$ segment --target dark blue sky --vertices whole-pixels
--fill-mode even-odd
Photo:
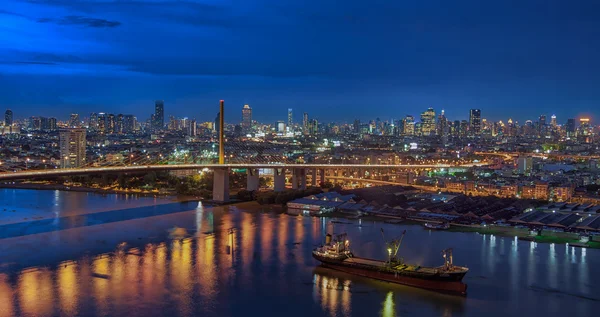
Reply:
[[[0,108],[13,108],[16,117],[42,115],[66,118],[71,111],[87,116],[91,112],[133,113],[144,121],[153,109],[153,99],[165,99],[166,115],[196,117],[199,121],[212,120],[218,110],[218,99],[225,99],[228,110],[227,122],[240,120],[242,104],[248,103],[254,108],[254,118],[263,121],[285,120],[287,108],[293,108],[298,122],[303,111],[324,121],[352,121],[355,117],[364,120],[377,117],[388,119],[419,113],[429,106],[445,110],[449,119],[465,119],[471,107],[481,108],[483,116],[494,120],[515,118],[521,121],[555,113],[560,123],[587,112],[600,120],[600,1],[514,0],[491,1],[403,0],[284,0],[3,0],[0,9]]]

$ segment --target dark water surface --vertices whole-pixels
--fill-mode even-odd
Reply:
[[[399,235],[405,228],[408,232],[400,251],[406,261],[426,265],[442,264],[441,250],[453,246],[455,263],[469,267],[470,271],[464,281],[469,285],[467,297],[461,298],[357,277],[322,268],[311,257],[311,250],[322,241],[325,233],[332,230],[331,219],[293,216],[263,211],[255,205],[207,207],[197,203],[167,204],[157,209],[134,208],[147,205],[148,201],[121,204],[113,197],[86,195],[103,214],[83,216],[77,226],[0,239],[0,316],[318,316],[597,316],[600,312],[600,250],[584,249],[560,245],[525,242],[514,239],[474,233],[432,232],[419,227],[344,219],[333,225],[336,232],[347,232],[355,255],[385,259],[386,253],[379,228],[384,228],[387,239]],[[27,198],[21,201],[2,201],[2,208],[26,208],[27,202],[53,200],[52,209],[58,213],[72,204],[69,199],[82,199],[81,193],[59,193],[44,191],[0,190],[0,197],[14,195]],[[168,230],[174,226],[185,227],[189,235],[182,239],[170,239]],[[81,215],[69,209],[65,216]],[[119,212],[104,213],[111,209]]]

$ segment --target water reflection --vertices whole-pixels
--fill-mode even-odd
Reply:
[[[385,317],[395,317],[396,315],[394,300],[394,296],[393,292],[389,291],[387,295],[385,300],[383,304],[382,316]]]
[[[595,298],[592,289],[600,282],[590,267],[600,265],[599,251],[572,248],[562,245],[538,244],[497,236],[440,232],[429,233],[418,227],[381,224],[358,227],[356,223],[327,228],[328,219],[274,214],[248,213],[234,207],[206,208],[199,206],[185,215],[181,215],[181,226],[187,227],[194,236],[176,240],[165,239],[156,243],[122,244],[111,253],[85,256],[71,261],[53,264],[46,268],[36,268],[0,275],[0,316],[30,316],[125,315],[130,314],[146,316],[222,316],[264,313],[271,308],[288,305],[285,315],[289,317],[312,315],[317,316],[446,316],[465,315],[480,316],[491,310],[499,312],[488,316],[537,312],[547,315],[566,313],[574,306],[578,315],[588,315],[597,301],[582,298]],[[470,288],[467,298],[444,295],[409,287],[376,281],[318,267],[310,252],[314,246],[322,241],[325,232],[335,229],[336,233],[347,231],[356,254],[385,258],[385,250],[380,250],[381,228],[391,233],[407,228],[409,232],[401,253],[409,263],[439,264],[439,250],[448,246],[454,246],[457,258],[472,269],[465,279]],[[227,254],[227,246],[233,247],[231,254]],[[230,228],[236,229],[233,235],[228,232]]]

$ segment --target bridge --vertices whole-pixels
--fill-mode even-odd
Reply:
[[[365,171],[379,171],[384,170],[391,172],[412,169],[436,169],[460,167],[486,166],[487,162],[478,162],[459,164],[455,164],[439,161],[426,161],[421,164],[375,164],[344,164],[314,163],[302,164],[273,160],[273,155],[268,157],[269,163],[263,163],[256,159],[243,159],[241,163],[232,158],[230,162],[226,162],[224,130],[220,128],[219,139],[218,164],[211,161],[204,163],[188,163],[187,153],[180,162],[170,162],[163,158],[162,153],[159,160],[152,160],[149,155],[137,156],[132,155],[118,162],[108,160],[91,162],[84,166],[73,168],[59,168],[36,170],[27,169],[23,170],[5,170],[0,175],[0,181],[9,181],[95,174],[134,173],[145,173],[153,171],[196,170],[210,169],[214,172],[213,193],[213,200],[223,202],[229,200],[229,174],[231,169],[245,169],[247,173],[247,190],[255,190],[259,189],[259,174],[261,170],[268,169],[273,171],[273,187],[275,191],[283,191],[286,187],[286,173],[291,174],[292,189],[306,188],[308,176],[310,177],[312,187],[324,182],[329,171],[334,171],[331,176],[340,176],[338,171],[352,171],[364,176]],[[220,101],[220,126],[224,127],[224,102]],[[239,152],[248,150],[248,144],[244,144],[244,149],[232,149]],[[261,149],[249,149],[252,150],[263,151],[265,147],[263,144]]]

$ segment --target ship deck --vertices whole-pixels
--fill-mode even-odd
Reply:
[[[362,258],[355,257],[349,258],[344,260],[344,262],[353,263],[364,265],[372,266],[380,268],[387,268],[387,262],[377,260]],[[438,272],[438,270],[434,268],[426,267],[422,267],[411,265],[406,265],[404,264],[393,267],[393,269],[398,271],[417,272],[430,274],[434,274]]]

